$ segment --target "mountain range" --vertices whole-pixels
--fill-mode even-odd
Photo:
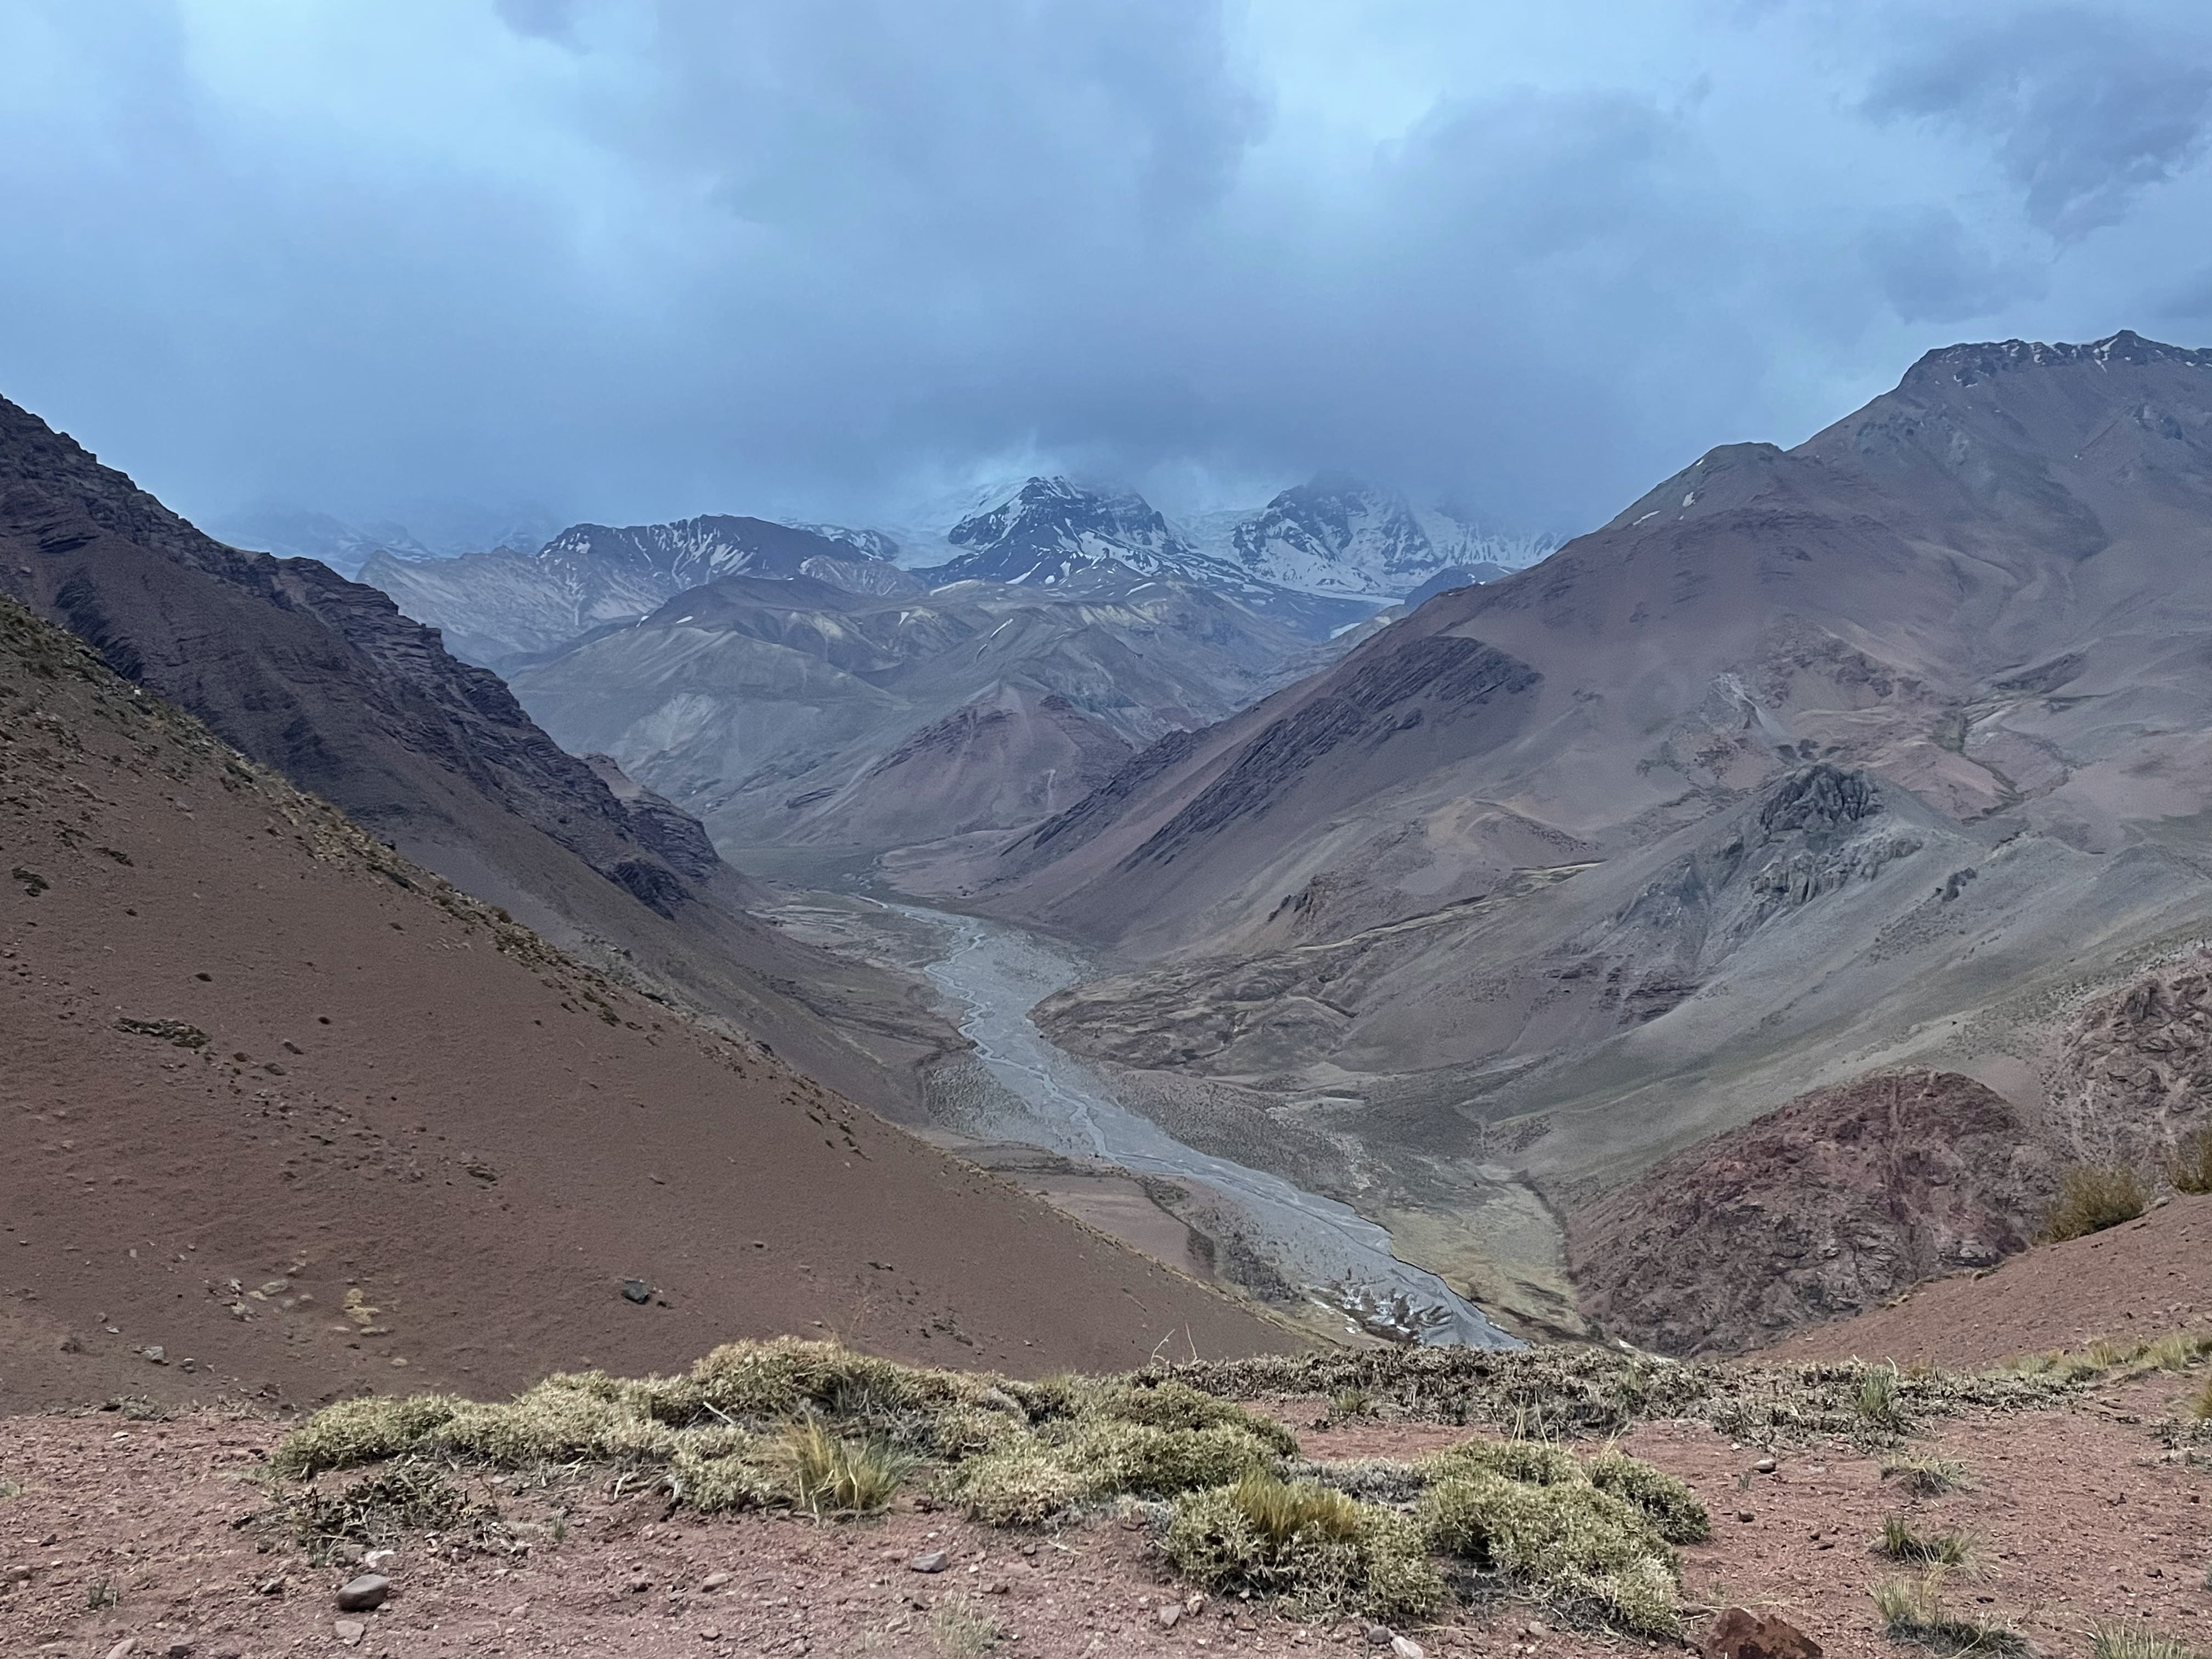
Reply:
[[[1531,570],[1435,596],[1317,674],[1203,732],[1165,738],[1067,811],[931,878],[963,903],[1108,945],[1139,965],[1048,1000],[1037,1016],[1058,1041],[1158,1095],[1166,1081],[1203,1081],[1219,1142],[1250,1162],[1330,1139],[1345,1152],[1343,1185],[1410,1255],[1528,1315],[1581,1329],[1560,1218],[1654,1164],[1824,1086],[1907,1063],[1960,1076],[2007,1097],[2058,1163],[2145,1150],[2127,1121],[2057,1113],[2039,1083],[2054,1018],[2077,988],[2113,983],[2212,925],[2212,875],[2197,843],[2212,786],[2203,734],[2212,723],[2212,356],[2122,334],[2086,345],[1971,344],[1929,353],[1887,394],[1791,450],[1751,443],[1717,448]]]

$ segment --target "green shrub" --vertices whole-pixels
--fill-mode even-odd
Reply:
[[[270,1463],[280,1474],[301,1477],[387,1459],[413,1449],[429,1432],[445,1424],[467,1403],[450,1396],[422,1395],[400,1399],[377,1397],[340,1401],[320,1411],[283,1438],[272,1454]]]
[[[1066,1464],[1082,1480],[1086,1494],[1095,1497],[1125,1495],[1159,1498],[1235,1481],[1248,1474],[1270,1469],[1277,1461],[1274,1445],[1239,1425],[1220,1424],[1196,1429],[1164,1427],[1111,1419],[1082,1424],[1065,1453]]]
[[[1038,1525],[1071,1510],[1088,1496],[1085,1480],[1036,1438],[1023,1437],[956,1465],[941,1484],[945,1497],[962,1506],[971,1517],[996,1526]]]
[[[1135,1377],[1096,1386],[1086,1396],[1079,1391],[1074,1401],[1075,1414],[1086,1419],[1130,1424],[1163,1430],[1196,1431],[1233,1427],[1261,1442],[1277,1455],[1293,1455],[1297,1449],[1295,1436],[1281,1424],[1173,1379],[1152,1381]]]
[[[1360,1503],[1309,1482],[1285,1483],[1269,1474],[1250,1474],[1236,1481],[1178,1498],[1163,1545],[1176,1570],[1202,1586],[1282,1596],[1312,1612],[1355,1613],[1382,1620],[1424,1617],[1443,1605],[1446,1591],[1418,1528],[1407,1517],[1381,1506]]]
[[[2145,1182],[2134,1170],[2120,1165],[2076,1164],[2061,1172],[2059,1194],[2046,1213],[2043,1238],[2048,1243],[2078,1238],[2137,1218],[2148,1208],[2151,1196]]]
[[[1642,1510],[1661,1535],[1671,1543],[1696,1543],[1710,1538],[1711,1530],[1709,1513],[1692,1489],[1683,1480],[1641,1461],[1617,1452],[1604,1452],[1588,1459],[1583,1467],[1595,1486],[1626,1500]]]
[[[1513,1579],[1543,1599],[1570,1606],[1589,1603],[1606,1617],[1641,1635],[1673,1637],[1680,1634],[1679,1571],[1674,1553],[1650,1518],[1637,1505],[1584,1480],[1530,1484],[1480,1467],[1439,1479],[1415,1505],[1414,1516],[1431,1547]]]
[[[1521,1439],[1496,1441],[1472,1438],[1423,1460],[1420,1467],[1435,1480],[1486,1470],[1512,1480],[1535,1485],[1574,1484],[1588,1480],[1582,1464],[1563,1447],[1550,1443]]]

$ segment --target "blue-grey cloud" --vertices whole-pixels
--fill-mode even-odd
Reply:
[[[719,510],[860,517],[1006,458],[1139,480],[1237,479],[1258,488],[1328,467],[1450,495],[1506,525],[1576,528],[1716,441],[1801,436],[1891,381],[1917,351],[1974,334],[2081,337],[2176,317],[2177,272],[2202,269],[2208,29],[2193,4],[2117,0],[2090,15],[1964,0],[1943,10],[1819,0],[1568,0],[1547,9],[1469,8],[1453,0],[1334,7],[1275,0],[398,0],[374,8],[240,7],[222,0],[22,0],[0,11],[0,390],[52,416],[194,512],[270,494],[372,517],[422,499],[529,502],[606,520]]]
[[[2166,180],[2201,158],[2212,130],[2212,43],[2198,30],[2170,27],[2186,12],[2135,16],[2102,4],[2039,7],[1987,16],[1948,32],[1924,52],[1909,54],[1881,79],[1868,100],[1874,112],[1940,120],[1987,136],[2033,222],[2062,237],[2075,238],[2119,221],[2142,188]]]

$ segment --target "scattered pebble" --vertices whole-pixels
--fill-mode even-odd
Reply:
[[[333,1634],[337,1641],[349,1646],[360,1644],[366,1633],[366,1626],[359,1621],[341,1619],[334,1623]]]
[[[1401,1634],[1392,1637],[1390,1646],[1393,1659],[1425,1659],[1425,1651],[1422,1645],[1408,1637]]]
[[[1159,1626],[1164,1630],[1173,1630],[1182,1618],[1182,1609],[1178,1604],[1170,1603],[1158,1607],[1153,1615]]]
[[[908,1563],[910,1570],[918,1573],[933,1574],[941,1572],[945,1569],[948,1559],[947,1553],[941,1548],[921,1553],[914,1556]]]
[[[702,1588],[709,1591],[720,1589],[731,1582],[732,1575],[726,1571],[717,1571],[707,1576],[703,1581]]]
[[[1753,1466],[1755,1472],[1762,1474],[1773,1474],[1777,1468],[1777,1460],[1771,1455],[1765,1455],[1757,1460]]]

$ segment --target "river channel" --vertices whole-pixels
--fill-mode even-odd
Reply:
[[[1276,1176],[1193,1149],[1118,1101],[1103,1082],[1078,1059],[1052,1043],[1028,1016],[1038,1001],[1085,976],[1085,965],[1066,945],[1015,927],[910,904],[886,908],[943,937],[942,953],[923,970],[957,1009],[960,1030],[975,1044],[975,1058],[1020,1106],[993,1124],[994,1132],[1024,1144],[1212,1188],[1249,1218],[1252,1242],[1285,1279],[1357,1327],[1433,1344],[1507,1348],[1521,1346],[1436,1274],[1397,1259],[1384,1229],[1339,1202],[1301,1189]]]

